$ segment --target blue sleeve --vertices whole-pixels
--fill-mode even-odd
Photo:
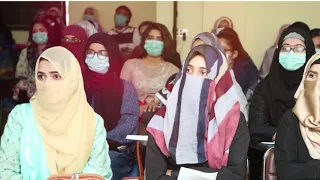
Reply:
[[[122,100],[121,113],[121,117],[117,126],[112,130],[108,132],[108,138],[109,138],[118,142],[122,144],[124,144],[132,142],[132,140],[127,140],[126,137],[128,135],[133,135],[137,134],[138,129],[139,109],[138,99],[136,90],[133,85],[129,82],[128,81],[124,81],[124,92]]]

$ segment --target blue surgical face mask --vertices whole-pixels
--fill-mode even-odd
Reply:
[[[315,51],[316,49],[316,53],[320,53],[320,48],[316,48]]]
[[[127,17],[121,14],[116,14],[114,18],[115,24],[115,25],[120,26],[125,26],[127,22]]]
[[[163,47],[164,47],[164,43],[162,41],[156,40],[146,40],[145,42],[144,49],[147,51],[148,55],[155,57],[160,56],[162,55]]]
[[[110,65],[109,62],[109,57],[106,56],[104,59],[99,59],[96,53],[94,56],[95,57],[90,58],[87,56],[85,60],[85,62],[88,66],[89,69],[94,72],[101,74],[103,74],[107,73]]]
[[[33,33],[32,36],[32,40],[37,44],[46,44],[48,40],[48,36],[47,32],[35,32],[37,33]]]
[[[284,52],[280,52],[279,57],[279,62],[283,68],[289,71],[294,71],[302,67],[306,62],[306,53],[294,53],[292,50],[288,53]]]

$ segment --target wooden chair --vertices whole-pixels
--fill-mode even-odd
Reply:
[[[274,152],[275,150],[273,146],[272,148],[270,148],[265,152],[263,160],[263,180],[276,180],[278,179],[277,176],[276,168],[274,160]]]
[[[141,152],[141,148],[144,148],[140,141],[137,141],[136,146],[136,153],[138,165],[139,171],[139,177],[123,177],[122,180],[144,180],[144,171],[143,160]]]

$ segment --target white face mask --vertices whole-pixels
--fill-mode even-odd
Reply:
[[[84,15],[84,19],[86,20],[90,20],[93,21],[94,19],[93,15]]]
[[[226,58],[228,63],[230,64],[232,60],[231,55],[232,54],[226,53]]]
[[[110,66],[109,61],[109,57],[105,57],[104,59],[99,59],[96,53],[95,56],[93,58],[89,58],[88,56],[86,57],[85,62],[88,66],[88,68],[92,71],[100,74],[104,74],[107,73]]]
[[[315,51],[316,49],[316,53],[320,53],[320,48],[316,48]]]
[[[223,27],[221,28],[217,28],[216,31],[216,35],[217,35],[225,28]]]

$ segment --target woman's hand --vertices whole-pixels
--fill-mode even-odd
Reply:
[[[140,105],[140,115],[144,112],[145,112],[148,106],[147,104],[145,105]]]
[[[151,112],[155,112],[155,110],[158,106],[159,105],[159,101],[156,97],[155,99],[147,104],[147,107],[145,111]]]
[[[166,172],[166,175],[171,176],[171,174],[172,170],[168,169]]]
[[[275,141],[276,137],[276,133],[275,133],[272,138],[273,141]]]

